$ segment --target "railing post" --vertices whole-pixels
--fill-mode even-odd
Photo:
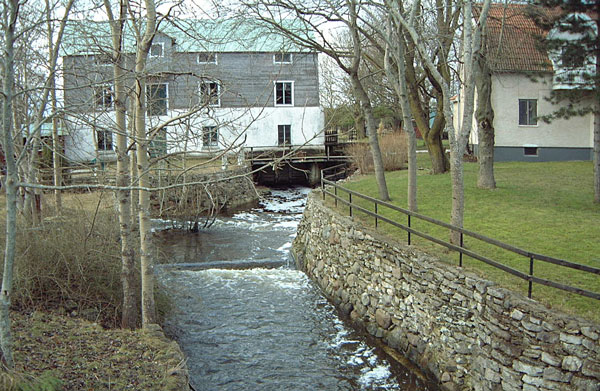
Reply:
[[[349,216],[352,217],[352,193],[348,193],[349,195]]]
[[[533,276],[534,268],[534,257],[532,256],[530,256],[530,266],[529,275],[532,276]],[[532,289],[533,281],[530,279],[528,283],[528,298],[532,298]]]
[[[378,216],[377,218],[378,212],[378,203],[376,202],[374,202],[375,219],[375,227],[377,230],[378,226]]]
[[[407,231],[408,235],[408,245],[411,245],[411,232],[409,231]],[[411,228],[411,215],[409,215],[411,214],[407,215],[408,219],[408,227]]]
[[[464,244],[464,237],[462,232],[460,232],[460,244],[461,250],[459,254],[459,266],[462,267],[463,265],[463,255],[462,248]]]
[[[336,209],[338,205],[338,201],[337,196],[338,194],[337,189],[337,185],[334,185],[334,192],[335,196],[334,200]]]

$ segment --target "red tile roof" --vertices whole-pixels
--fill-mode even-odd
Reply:
[[[524,72],[531,71],[536,72],[543,71],[552,72],[552,64],[545,50],[541,49],[538,42],[540,37],[545,37],[548,32],[536,26],[530,15],[531,6],[523,4],[492,4],[489,11],[487,23],[487,42],[488,60],[493,71],[500,72]],[[559,11],[538,8],[534,9],[540,16],[550,18],[557,16]],[[478,19],[480,9],[474,9],[474,16]]]

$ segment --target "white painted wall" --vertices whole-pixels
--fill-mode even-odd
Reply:
[[[548,124],[538,119],[537,125],[519,125],[519,112],[518,103],[519,99],[537,99],[537,110],[538,116],[547,115],[558,109],[561,105],[553,105],[548,101],[552,88],[552,75],[539,75],[536,81],[524,74],[512,73],[503,73],[492,75],[492,103],[495,113],[494,123],[495,133],[495,146],[500,147],[519,147],[528,146],[549,147],[592,148],[593,144],[593,118],[591,114],[581,117],[573,117],[568,120],[562,119],[555,120]],[[478,143],[477,136],[476,123],[474,120],[474,127],[469,141],[474,144]],[[456,115],[457,110],[462,110],[462,101],[453,107]]]
[[[182,123],[169,125],[167,129],[167,145],[169,153],[187,151],[194,154],[208,154],[234,146],[234,152],[238,151],[240,146],[249,147],[267,146],[276,147],[278,142],[278,125],[291,125],[291,144],[297,145],[324,146],[324,114],[321,107],[268,107],[266,108],[246,108],[242,109],[220,108],[211,108],[209,113],[203,112],[190,117],[189,127]],[[110,154],[96,152],[95,134],[89,121],[77,121],[71,117],[65,148],[68,159],[79,162],[94,160],[111,160]],[[202,126],[219,126],[219,146],[208,148],[202,145]],[[114,122],[114,111],[95,116],[94,122],[110,128]],[[147,118],[149,126],[155,126],[183,113],[170,110],[168,116]],[[187,134],[187,146],[184,140]],[[113,143],[117,140],[113,137]]]

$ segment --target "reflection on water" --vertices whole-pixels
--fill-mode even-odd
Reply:
[[[257,268],[242,270],[218,269],[192,270],[187,266],[181,269],[165,268],[159,271],[159,280],[173,300],[176,307],[167,321],[166,330],[176,338],[187,355],[192,384],[198,390],[428,390],[425,385],[401,367],[392,366],[339,319],[334,308],[303,273],[285,266],[273,269]],[[299,221],[308,189],[276,191],[260,208],[218,220],[211,229],[195,234],[164,232],[158,233],[161,250],[177,263],[203,263],[224,261],[220,265],[233,264],[243,261],[280,261],[284,265]]]

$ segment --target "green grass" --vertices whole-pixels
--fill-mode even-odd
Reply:
[[[495,171],[498,188],[494,190],[483,190],[476,187],[478,165],[473,163],[465,163],[465,228],[529,251],[600,268],[600,205],[593,204],[593,178],[591,162],[515,163],[496,163]],[[418,199],[419,213],[444,221],[449,223],[451,204],[451,186],[450,175],[429,175],[427,170],[420,170],[418,181]],[[533,298],[549,306],[599,321],[600,313],[597,309],[598,301],[539,285],[534,283]],[[536,261],[533,275],[600,293],[600,276]],[[467,237],[464,244],[469,249],[526,273],[529,269],[529,259]],[[508,288],[527,295],[527,282],[466,256],[464,260],[465,267]],[[406,207],[407,171],[386,173],[392,203],[401,207]],[[440,257],[443,261],[458,264],[458,254],[419,238],[415,238],[413,244]],[[362,176],[344,186],[377,198],[377,186],[372,176]],[[414,219],[412,227],[448,241],[449,236],[448,230]],[[384,223],[379,225],[379,230],[405,242],[407,234],[403,231]],[[381,207],[379,212],[402,223],[406,223],[406,216]],[[429,163],[428,154],[419,154],[418,165],[426,168]],[[369,225],[373,225],[374,219],[358,212],[357,216]],[[373,211],[373,205],[365,202],[364,206]]]

